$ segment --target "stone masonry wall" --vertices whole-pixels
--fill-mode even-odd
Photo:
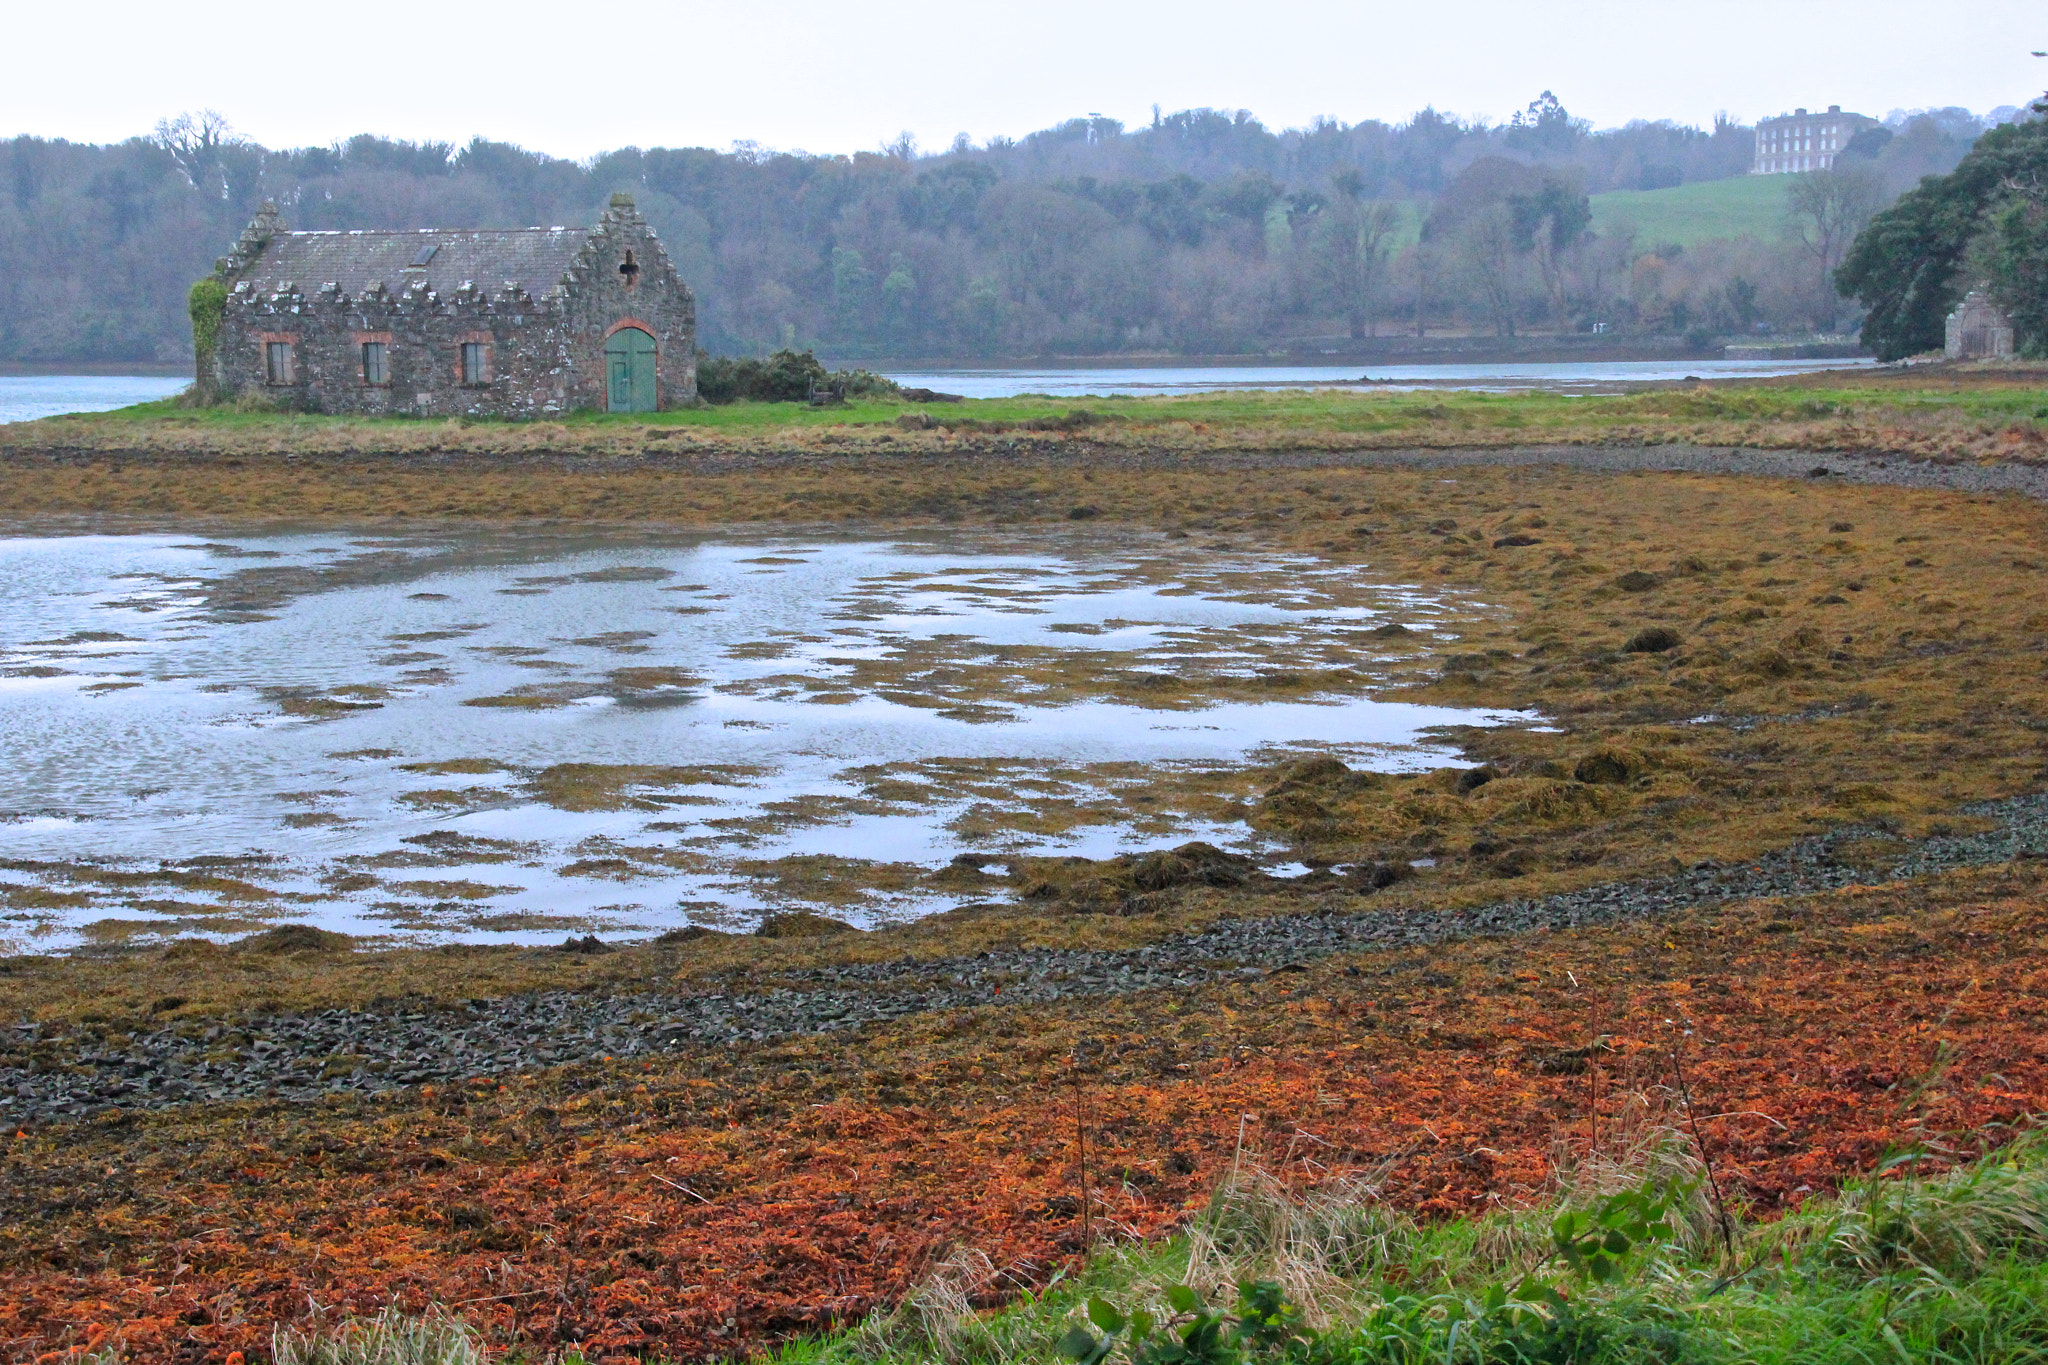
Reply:
[[[570,272],[565,290],[563,339],[569,364],[568,390],[571,407],[603,410],[606,405],[607,374],[604,347],[609,334],[621,323],[636,323],[655,336],[658,407],[667,409],[696,403],[696,319],[694,297],[680,279],[657,237],[624,196],[614,196],[614,203],[601,220]],[[629,249],[639,270],[628,276],[619,270]]]
[[[1945,330],[1945,355],[1950,358],[2010,358],[2015,352],[2015,330],[2009,317],[1988,297],[1980,291],[1971,291],[1957,308],[1947,316]]]
[[[266,243],[260,218],[222,270],[228,293],[214,364],[217,391],[226,398],[257,393],[290,410],[344,414],[533,418],[607,406],[605,340],[619,325],[639,325],[656,337],[657,405],[663,409],[696,403],[694,298],[629,200],[618,195],[556,286],[536,298],[517,288],[461,287],[443,295],[421,281],[394,293],[379,284],[357,298],[316,283],[261,295],[236,276],[248,272]],[[363,381],[362,343],[384,341],[390,378],[380,386]],[[477,386],[463,383],[461,344],[473,341],[487,345],[486,380]],[[295,366],[290,383],[269,382],[266,344],[289,341]],[[636,271],[619,272],[630,249]]]

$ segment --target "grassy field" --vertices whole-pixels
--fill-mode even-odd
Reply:
[[[1608,237],[1625,225],[1634,225],[1639,250],[1670,243],[1688,247],[1705,240],[1750,235],[1767,241],[1778,237],[1785,227],[1787,176],[1750,176],[1746,175],[1646,191],[1614,191],[1590,197],[1595,232]]]

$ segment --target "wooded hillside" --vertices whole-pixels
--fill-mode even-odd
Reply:
[[[1593,229],[1586,196],[1727,179],[1748,170],[1753,132],[1725,120],[1709,130],[1643,121],[1597,133],[1547,95],[1505,126],[1470,123],[1426,109],[1397,126],[1375,121],[1272,132],[1244,111],[1186,110],[1138,128],[1084,118],[1016,140],[923,153],[909,143],[845,157],[759,149],[622,149],[580,164],[481,139],[462,147],[360,136],[332,147],[272,151],[241,138],[211,115],[166,121],[150,136],[104,146],[22,137],[0,144],[0,359],[176,362],[190,353],[184,293],[227,247],[262,199],[276,199],[294,228],[495,226],[590,222],[612,191],[630,190],[698,292],[707,346],[732,353],[797,343],[843,359],[1160,351],[1228,353],[1417,328],[1736,333],[1852,322],[1796,231],[1666,243],[1609,214]],[[1907,120],[1863,168],[1870,212],[1923,172],[1948,170],[1983,128],[1974,116],[1952,109]]]

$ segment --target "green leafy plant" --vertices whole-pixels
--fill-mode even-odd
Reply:
[[[188,311],[192,326],[197,387],[203,397],[212,397],[214,365],[227,297],[225,285],[217,277],[209,276],[193,283],[188,295]]]
[[[1300,1307],[1287,1301],[1280,1285],[1272,1280],[1257,1280],[1240,1285],[1233,1339],[1251,1354],[1267,1355],[1285,1352],[1313,1341],[1315,1335],[1306,1328]]]
[[[1185,1285],[1170,1286],[1165,1293],[1171,1316],[1163,1320],[1141,1308],[1126,1315],[1104,1299],[1092,1298],[1086,1306],[1087,1318],[1103,1335],[1076,1324],[1059,1342],[1059,1353],[1081,1365],[1103,1365],[1122,1345],[1131,1365],[1236,1365],[1245,1360],[1293,1356],[1314,1343],[1315,1335],[1305,1327],[1300,1307],[1287,1302],[1279,1284],[1261,1279],[1240,1285],[1236,1312],[1230,1316],[1205,1307],[1198,1292]]]
[[[1596,1283],[1608,1283],[1619,1275],[1625,1256],[1648,1239],[1668,1240],[1674,1232],[1668,1218],[1673,1205],[1692,1191],[1686,1182],[1660,1185],[1653,1183],[1611,1195],[1589,1208],[1563,1210],[1553,1221],[1551,1230],[1558,1258],[1577,1274]]]

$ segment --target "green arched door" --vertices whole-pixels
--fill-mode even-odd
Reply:
[[[612,334],[605,343],[608,379],[608,410],[614,412],[653,412],[657,406],[656,369],[656,342],[649,333],[637,327],[625,327]]]

